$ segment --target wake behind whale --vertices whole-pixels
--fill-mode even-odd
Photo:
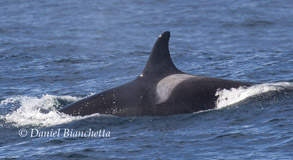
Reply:
[[[150,115],[161,116],[196,112],[198,111],[216,108],[218,95],[216,94],[218,90],[230,90],[231,88],[248,87],[252,85],[251,83],[243,82],[191,75],[178,70],[173,63],[169,51],[169,44],[170,32],[167,31],[160,35],[154,45],[147,63],[142,73],[134,80],[128,83],[105,91],[91,96],[71,104],[60,110],[60,112],[75,116],[82,116],[96,113],[105,114],[109,114],[121,116],[133,116]]]

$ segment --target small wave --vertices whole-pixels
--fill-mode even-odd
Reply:
[[[4,120],[7,123],[9,123],[16,127],[29,125],[34,126],[52,126],[70,122],[76,120],[84,119],[90,116],[88,116],[83,117],[79,116],[71,116],[58,112],[57,108],[63,105],[60,103],[65,101],[69,103],[82,99],[78,97],[66,96],[43,95],[43,96],[39,98],[37,97],[33,97],[21,96],[9,98],[4,100],[0,102],[0,106],[10,105],[14,106],[18,108],[11,113],[4,115],[0,115],[0,119]],[[95,114],[91,116],[97,116]]]
[[[254,85],[250,87],[247,87],[233,88],[229,90],[225,89],[223,90],[219,90],[216,92],[216,96],[219,96],[216,103],[216,108],[218,109],[223,108],[228,106],[239,102],[253,96],[265,93],[272,91],[280,91],[286,89],[293,89],[293,83],[289,82],[280,82],[276,83],[270,83],[260,84]]]

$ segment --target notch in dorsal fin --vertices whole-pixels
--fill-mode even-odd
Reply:
[[[182,72],[178,70],[173,63],[169,52],[169,44],[170,32],[168,31],[166,31],[159,36],[153,47],[151,52],[147,63],[143,71],[142,75],[145,76],[163,75],[167,75]]]

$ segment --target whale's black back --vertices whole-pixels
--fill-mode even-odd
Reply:
[[[125,116],[154,115],[169,115],[183,113],[189,113],[214,108],[217,97],[215,94],[218,89],[224,89],[237,88],[240,86],[248,86],[251,84],[241,82],[212,78],[195,76],[187,79],[175,86],[167,100],[162,102],[158,101],[157,84],[163,79],[171,75],[179,76],[186,75],[175,67],[170,56],[168,44],[169,44],[170,32],[165,32],[159,36],[159,37],[154,45],[147,63],[142,73],[134,80],[130,82],[84,99],[69,105],[59,111],[72,115],[87,115],[95,113]]]

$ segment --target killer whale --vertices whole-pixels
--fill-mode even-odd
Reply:
[[[109,114],[121,116],[141,116],[145,115],[160,116],[197,112],[198,111],[212,109],[216,107],[216,101],[218,97],[216,95],[217,90],[222,89],[226,89],[237,88],[241,86],[246,87],[253,85],[249,83],[223,79],[197,76],[185,73],[177,69],[173,63],[169,51],[169,44],[170,32],[166,31],[159,36],[153,47],[146,65],[142,73],[134,80],[123,85],[104,91],[68,105],[61,109],[60,112],[74,116],[82,116],[96,113],[105,114]]]

